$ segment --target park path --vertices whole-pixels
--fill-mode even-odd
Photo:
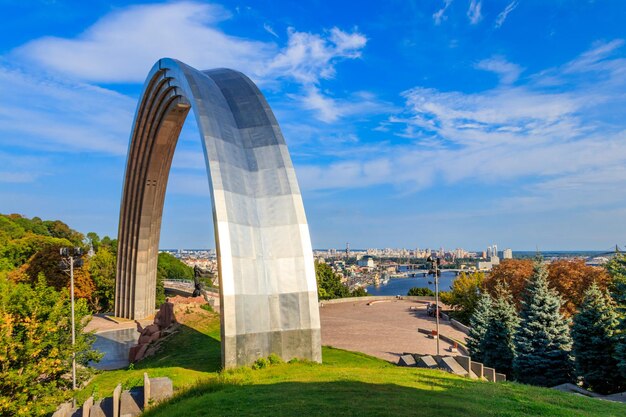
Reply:
[[[404,352],[427,354],[436,354],[436,341],[417,331],[418,328],[435,329],[435,319],[426,315],[426,304],[414,301],[398,299],[372,303],[368,306],[368,300],[365,298],[361,300],[330,304],[326,303],[320,309],[320,314],[322,334],[322,344],[344,349],[365,353],[388,361],[397,362],[399,356]],[[448,322],[441,320],[440,325],[441,334],[457,340],[464,341],[466,335],[453,327]],[[440,344],[441,354],[445,354],[450,345],[442,340]]]

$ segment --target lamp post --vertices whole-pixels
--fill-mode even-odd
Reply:
[[[435,295],[436,299],[435,308],[436,328],[436,332],[437,336],[436,339],[436,343],[437,355],[440,355],[439,326],[439,281],[440,271],[439,267],[441,263],[441,260],[438,256],[435,260],[431,255],[427,259],[431,267],[429,271],[429,275],[434,275],[435,281]]]
[[[80,257],[82,254],[82,248],[68,248],[64,247],[59,249],[62,260],[62,266],[66,268],[64,272],[69,272],[70,278],[70,289],[71,311],[71,324],[72,330],[71,334],[72,338],[72,384],[73,390],[76,390],[76,363],[75,340],[75,315],[74,292],[74,265],[80,267],[82,261]],[[76,256],[78,259],[74,260]]]

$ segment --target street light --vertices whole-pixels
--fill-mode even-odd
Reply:
[[[80,267],[82,264],[81,254],[82,256],[82,249],[78,247],[74,248],[61,247],[60,249],[61,261],[61,266],[64,268],[65,272],[69,272],[70,278],[71,317],[72,337],[72,382],[73,390],[76,390],[76,364],[75,341],[75,319],[74,296],[74,266]]]
[[[438,257],[434,260],[432,256],[427,257],[427,261],[430,265],[430,268],[428,274],[435,277],[435,287],[436,300],[435,307],[436,329],[437,337],[436,339],[437,355],[440,355],[439,328],[439,277],[441,273],[439,267],[441,263],[441,259]]]

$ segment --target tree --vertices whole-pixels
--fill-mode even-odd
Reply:
[[[158,254],[158,266],[164,269],[165,279],[179,279],[194,280],[194,273],[193,268],[187,265],[172,255],[166,252],[162,252]]]
[[[107,247],[112,253],[117,254],[117,243],[118,243],[117,239],[112,239],[108,236],[104,236],[101,240],[100,242],[100,246],[103,247]]]
[[[318,289],[318,296],[321,300],[347,297],[351,294],[348,289],[341,281],[328,264],[315,261],[316,276]]]
[[[539,256],[535,261],[533,267],[533,274],[528,284],[520,313],[520,324],[515,336],[515,348],[516,354],[513,364],[514,375],[520,382],[544,386],[553,386],[572,381],[573,377],[573,359],[571,355],[572,340],[569,331],[569,322],[560,312],[562,301],[555,291],[548,287],[548,270]]]
[[[350,296],[353,297],[362,297],[367,296],[369,295],[365,289],[361,287],[358,287],[356,288],[350,292]]]
[[[562,311],[567,317],[571,317],[583,303],[584,295],[587,289],[594,283],[597,285],[600,291],[604,291],[608,286],[610,281],[610,277],[604,268],[587,265],[583,259],[562,259],[551,262],[548,267],[548,271],[550,287],[555,289],[562,298],[564,302],[562,307]]]
[[[72,246],[71,242],[66,239],[57,238],[48,236],[37,235],[28,233],[22,237],[10,241],[6,244],[0,247],[0,258],[4,258],[10,267],[9,269],[18,268],[26,263],[38,252],[51,247]]]
[[[607,263],[606,268],[611,277],[611,281],[609,285],[609,290],[616,304],[616,310],[619,322],[618,330],[615,336],[617,342],[617,346],[615,356],[621,376],[626,378],[626,255],[618,254],[611,260]]]
[[[592,282],[596,282],[601,291],[608,287],[610,277],[603,268],[586,265],[583,259],[562,259],[551,262],[547,267],[549,287],[555,289],[562,299],[562,312],[567,317],[571,317],[582,303],[584,291],[590,286]],[[524,296],[527,283],[533,273],[533,262],[529,259],[506,259],[500,265],[496,265],[485,282],[485,286],[491,295],[495,295],[497,286],[505,282],[512,293],[512,299],[519,311]]]
[[[435,293],[430,289],[425,287],[411,287],[407,293],[407,296],[430,296],[434,297]]]
[[[524,290],[529,279],[533,273],[533,263],[531,259],[504,259],[499,265],[495,265],[484,283],[486,289],[492,296],[496,296],[496,288],[500,285],[506,285],[511,294],[514,303],[519,311],[523,297]]]
[[[98,252],[100,245],[100,239],[97,233],[93,232],[89,232],[86,236],[88,243],[92,246],[94,251]]]
[[[69,240],[75,246],[80,246],[84,240],[84,236],[80,233],[72,229],[66,224],[59,220],[55,220],[53,221],[44,221],[43,223],[52,237]]]
[[[583,303],[578,313],[574,316],[572,329],[573,349],[577,374],[582,377],[586,386],[599,393],[606,394],[617,391],[624,386],[624,380],[615,371],[617,364],[616,356],[617,340],[615,336],[617,331],[618,321],[608,294],[603,294],[594,282],[585,293]]]
[[[497,290],[497,294],[492,303],[492,309],[485,332],[480,345],[480,349],[482,353],[482,360],[485,365],[507,375],[512,375],[513,362],[515,355],[514,337],[519,321],[516,311],[511,299],[511,295],[505,286],[500,286]]]
[[[70,289],[70,276],[66,269],[61,263],[62,258],[59,253],[60,246],[52,245],[37,252],[28,262],[26,266],[25,271],[30,283],[34,285],[37,281],[40,273],[45,274],[47,285],[52,286],[55,290],[60,291],[65,288]],[[96,288],[91,276],[87,267],[74,266],[74,281],[75,297],[79,298],[83,298],[93,305],[92,297]]]
[[[57,405],[70,396],[71,378],[66,377],[71,371],[71,362],[72,352],[69,296],[67,291],[58,292],[46,285],[45,279],[42,274],[34,286],[13,283],[0,275],[0,415],[41,416],[51,413]],[[87,322],[88,310],[85,300],[78,300],[75,305],[76,323],[76,360],[79,365],[86,365],[91,360],[96,360],[101,356],[90,348],[95,338],[91,333],[82,332]],[[88,375],[84,372],[78,374],[79,382],[87,379]]]
[[[115,289],[116,267],[116,256],[108,248],[103,246],[88,262],[86,266],[94,283],[95,287],[92,297],[94,308],[98,311],[112,311],[114,305]]]
[[[481,272],[476,272],[471,274],[467,274],[463,271],[453,282],[449,295],[445,296],[445,302],[455,309],[455,318],[467,324],[477,305],[484,279],[484,274]]]
[[[488,293],[484,292],[480,296],[469,322],[470,324],[470,328],[468,336],[466,339],[468,350],[473,360],[480,362],[483,360],[484,356],[482,348],[482,341],[487,330],[493,310],[491,297]]]

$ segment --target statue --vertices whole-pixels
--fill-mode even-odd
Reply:
[[[202,286],[200,282],[200,277],[202,276],[202,272],[198,265],[194,265],[194,290],[192,296],[196,297],[201,295]]]

